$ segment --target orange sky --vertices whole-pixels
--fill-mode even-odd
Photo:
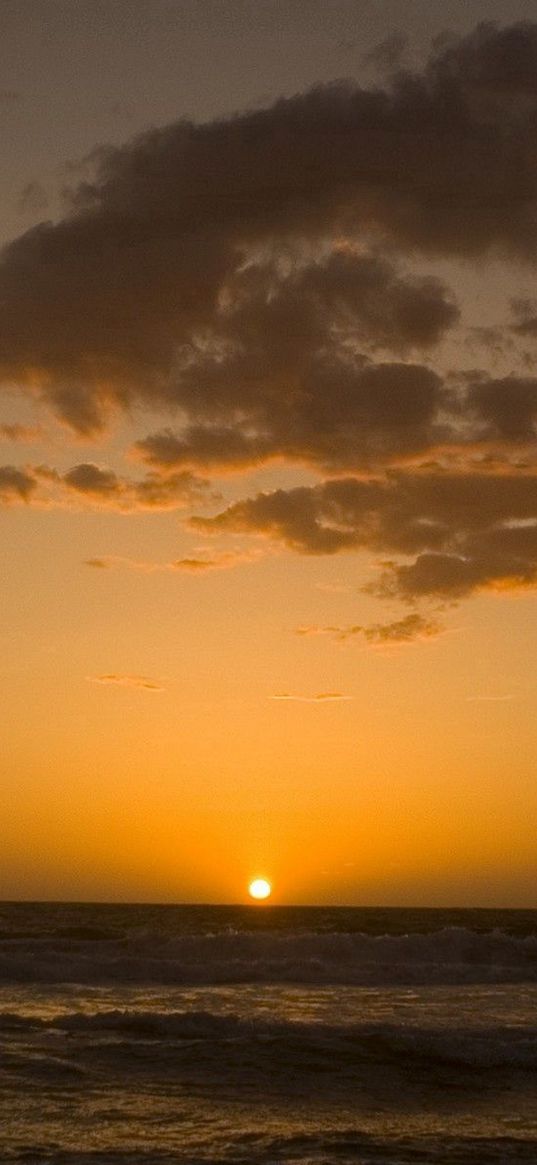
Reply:
[[[6,247],[0,262],[0,473],[3,756],[0,792],[1,898],[245,902],[252,877],[269,878],[275,902],[533,906],[535,886],[537,625],[536,320],[534,212],[537,176],[532,149],[537,26],[503,27],[531,13],[528,4],[467,5],[459,39],[425,59],[424,36],[443,30],[446,5],[431,4],[432,27],[419,30],[416,4],[402,1],[410,43],[406,59],[393,41],[368,65],[363,55],[397,25],[392,4],[364,5],[363,25],[354,26],[351,3],[283,5],[280,24],[267,4],[255,36],[247,5],[227,5],[228,18],[178,5],[174,36],[200,58],[218,43],[222,61],[213,92],[192,76],[183,94],[173,91],[168,46],[172,6],[155,2],[150,33],[165,55],[137,80],[136,6],[119,3],[109,28],[108,103],[118,109],[107,130],[97,112],[100,78],[84,73],[84,52],[97,53],[102,31],[85,2],[68,32],[51,25],[40,73],[7,72],[0,112],[9,129],[13,187],[3,191]],[[42,125],[46,55],[66,96],[72,65],[62,64],[58,38],[66,37],[79,64],[86,114],[64,103],[55,157],[47,169],[36,145]],[[36,51],[32,19],[13,6],[8,21],[12,44]],[[108,139],[118,146],[73,171],[62,203],[67,163]],[[282,29],[290,52],[275,90],[267,81]],[[251,38],[241,82],[232,72],[242,34]],[[352,78],[348,88],[312,88],[344,74]],[[500,25],[474,31],[486,9]],[[170,127],[133,140],[153,123]]]

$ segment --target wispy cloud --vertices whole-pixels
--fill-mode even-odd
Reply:
[[[16,422],[12,423],[4,422],[0,424],[0,440],[8,442],[23,444],[33,444],[42,439],[44,435],[40,426],[29,426]]]
[[[398,620],[385,623],[378,623],[366,625],[357,625],[336,626],[304,625],[296,628],[295,633],[300,636],[326,636],[343,643],[361,635],[370,645],[399,645],[411,643],[417,640],[428,640],[437,638],[445,629],[436,621],[416,613],[412,613]]]
[[[362,625],[350,625],[346,626],[330,625],[304,624],[295,628],[295,634],[302,637],[309,637],[326,636],[341,641],[347,640],[358,634],[362,633],[363,629]]]
[[[398,620],[386,623],[378,623],[367,626],[363,629],[363,633],[368,643],[381,644],[401,644],[413,642],[417,640],[424,640],[437,638],[443,630],[440,624],[417,613],[412,613]]]
[[[84,565],[94,569],[103,570],[123,569],[147,574],[162,573],[184,572],[194,574],[202,574],[213,571],[231,569],[244,563],[250,563],[266,556],[265,551],[255,548],[248,550],[235,549],[214,553],[210,556],[206,555],[194,555],[167,562],[154,562],[146,560],[138,560],[120,556],[108,556],[94,557],[84,560]]]
[[[144,675],[125,673],[106,673],[101,675],[87,676],[86,680],[91,683],[107,686],[116,686],[139,689],[154,692],[164,691],[164,685],[158,680]]]
[[[354,697],[338,691],[326,691],[311,696],[291,693],[287,692],[275,693],[269,697],[273,700],[308,703],[325,703],[352,700]]]
[[[93,557],[84,560],[84,564],[92,569],[105,570],[114,570],[121,569],[143,573],[147,574],[166,571],[172,570],[172,563],[153,562],[149,561],[132,559],[122,556],[109,555],[105,556]]]
[[[232,550],[214,554],[209,557],[186,557],[175,561],[170,564],[170,569],[195,573],[203,573],[209,571],[230,569],[238,565],[255,561],[266,556],[263,550],[257,548],[248,550]]]

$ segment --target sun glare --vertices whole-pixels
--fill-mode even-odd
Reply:
[[[256,879],[249,884],[249,893],[251,897],[257,900],[267,899],[271,893],[271,886],[269,882],[264,879]]]

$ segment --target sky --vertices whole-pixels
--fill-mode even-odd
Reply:
[[[535,906],[537,795],[537,372],[537,25],[533,0],[102,0],[3,0],[0,81],[3,164],[0,180],[0,448],[2,744],[0,898],[178,902],[242,902],[254,877],[269,879],[275,903]]]

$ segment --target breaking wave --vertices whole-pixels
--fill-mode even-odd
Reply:
[[[162,1012],[113,1009],[90,1013],[74,1012],[49,1018],[24,1016],[17,1013],[0,1013],[0,1037],[20,1034],[39,1036],[47,1031],[82,1039],[129,1042],[148,1041],[154,1045],[151,1055],[158,1056],[157,1045],[197,1043],[206,1047],[217,1060],[221,1060],[223,1045],[229,1060],[229,1044],[234,1045],[236,1051],[248,1046],[250,1056],[255,1049],[262,1060],[279,1060],[283,1046],[287,1063],[298,1057],[304,1070],[320,1053],[327,1066],[369,1060],[406,1064],[419,1061],[439,1065],[457,1065],[485,1069],[508,1067],[529,1070],[537,1069],[537,1027],[501,1026],[469,1028],[426,1027],[388,1023],[365,1023],[329,1024],[318,1022],[274,1021],[260,1018],[246,1019],[236,1014],[221,1015],[208,1011],[182,1011]]]
[[[227,932],[199,934],[165,935],[147,930],[142,933],[84,933],[84,929],[31,935],[3,935],[0,941],[0,982],[37,983],[149,983],[187,985],[215,985],[245,983],[287,983],[361,986],[537,982],[537,934],[519,936],[496,930],[484,934],[462,927],[448,927],[436,932],[399,935],[369,935],[362,933]]]
[[[461,1136],[386,1138],[373,1136],[352,1127],[344,1131],[272,1137],[248,1134],[231,1138],[210,1156],[192,1150],[168,1152],[151,1149],[147,1151],[116,1150],[111,1152],[77,1150],[72,1152],[37,1146],[35,1157],[30,1150],[8,1152],[3,1161],[18,1165],[274,1165],[278,1163],[300,1165],[385,1165],[474,1165],[535,1165],[535,1140],[510,1137],[484,1138],[477,1136]]]

